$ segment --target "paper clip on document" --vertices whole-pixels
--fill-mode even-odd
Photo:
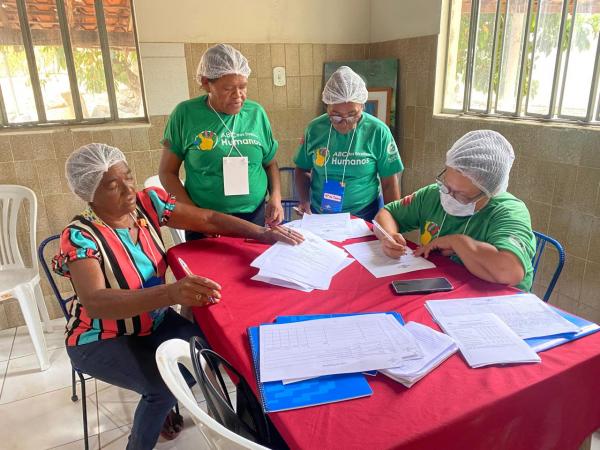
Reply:
[[[181,257],[178,257],[178,261],[181,266],[186,274],[187,275],[194,275],[189,268],[185,262]],[[211,304],[215,304],[216,302],[213,296],[207,296],[208,299]]]

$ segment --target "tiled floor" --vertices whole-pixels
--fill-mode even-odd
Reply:
[[[41,373],[26,327],[0,331],[0,423],[3,429],[0,448],[30,450],[53,449],[68,450],[83,449],[83,435],[81,402],[71,402],[71,368],[65,348],[63,335],[64,319],[56,319],[53,323],[53,332],[45,335],[51,364],[51,368]],[[107,449],[120,450],[125,448],[135,408],[139,398],[138,394],[92,379],[86,382],[90,449]],[[174,441],[159,440],[156,449],[201,449],[203,440],[187,411],[181,409],[185,424],[183,432]],[[201,393],[195,392],[199,401],[204,404]]]
[[[80,401],[72,403],[70,382],[71,378],[70,366],[62,337],[64,319],[56,319],[52,333],[46,335],[52,368],[40,373],[31,342],[25,327],[0,331],[0,423],[3,429],[0,448],[31,450],[51,449],[58,450],[74,450],[83,448],[83,433]],[[92,379],[87,382],[88,418],[91,450],[104,449],[120,450],[125,448],[134,411],[138,401],[138,394]],[[170,441],[160,440],[155,448],[160,450],[173,449],[202,449],[203,438],[194,426],[189,414],[182,408],[185,424],[184,430],[176,440]],[[600,433],[596,433],[592,442],[592,450],[600,450]],[[201,393],[195,392],[199,401],[204,404]]]

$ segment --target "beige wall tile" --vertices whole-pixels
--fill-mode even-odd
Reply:
[[[79,130],[72,133],[74,149],[78,149],[82,146],[89,144],[93,142],[93,135],[91,131],[83,131]]]
[[[92,131],[92,141],[96,143],[100,143],[105,144],[112,146],[114,145],[113,142],[113,136],[110,130],[100,130],[96,131]]]
[[[287,108],[297,108],[302,105],[301,96],[301,86],[300,77],[288,77],[287,80]]]
[[[409,106],[402,111],[404,112],[402,120],[403,120],[403,124],[402,131],[403,131],[402,136],[406,138],[413,138],[415,135],[415,126],[416,114],[415,107]]]
[[[586,260],[567,254],[566,261],[557,285],[558,289],[558,293],[566,295],[573,298],[580,298],[586,263]]]
[[[62,189],[61,180],[64,176],[64,171],[59,168],[57,159],[50,159],[46,160],[39,160],[35,161],[35,166],[38,176],[40,186],[43,190],[44,194],[58,194],[62,193]]]
[[[272,77],[271,52],[269,44],[257,44],[256,49],[256,68],[252,67],[252,71],[256,69],[257,75],[260,78],[267,78],[271,79]]]
[[[0,162],[12,162],[13,158],[11,148],[11,141],[9,136],[4,136],[0,135]]]
[[[313,44],[299,44],[299,67],[301,76],[313,76]]]
[[[37,171],[32,169],[32,163],[29,161],[19,161],[14,164],[16,179],[16,183],[28,187],[36,192],[40,192],[40,184],[38,178]],[[64,177],[63,173],[60,173],[61,178]]]
[[[32,146],[35,160],[53,159],[56,158],[53,142],[52,135],[49,131],[46,133],[37,133],[31,135]]]
[[[312,110],[315,104],[313,78],[312,76],[301,76],[300,79],[300,84],[301,106],[305,109]]]
[[[313,75],[315,76],[322,77],[324,72],[323,64],[327,60],[326,53],[326,46],[323,44],[313,44],[312,49],[313,47]]]
[[[577,174],[577,167],[572,165],[561,164],[557,165],[554,191],[552,200],[552,204],[558,206],[563,206],[568,207],[572,205],[575,190]]]
[[[573,255],[584,259],[588,257],[588,251],[590,243],[590,238],[592,227],[592,223],[594,219],[591,215],[582,215],[574,216],[571,211],[571,218],[569,226],[567,241],[562,245],[565,245],[569,253]]]
[[[55,131],[52,135],[55,151],[57,157],[67,157],[71,154],[74,149],[73,133],[64,130],[62,131]]]
[[[113,140],[114,146],[118,148],[123,152],[127,153],[133,151],[133,149],[130,130],[127,128],[119,128],[111,130],[113,136]]]
[[[14,300],[8,300],[4,302],[4,308],[8,324],[7,328],[17,327],[25,324],[23,316],[18,302],[15,298]]]
[[[150,149],[149,136],[149,127],[142,126],[144,127],[139,127],[131,128],[130,132],[131,138],[132,147],[133,151],[146,151]]]
[[[286,76],[292,77],[295,76],[300,76],[300,67],[299,48],[298,44],[285,44],[285,58]]]
[[[258,101],[264,108],[268,109],[273,107],[274,101],[273,87],[272,82],[270,78],[258,78]]]
[[[281,66],[285,66],[286,61],[285,56],[285,44],[270,44],[271,58],[271,66],[274,67]]]
[[[283,109],[287,108],[287,91],[286,87],[273,86],[273,107],[276,109]]]
[[[0,184],[17,184],[17,179],[15,169],[15,163],[11,162],[7,162],[3,163],[0,163]]]
[[[590,239],[587,257],[589,261],[595,262],[600,264],[600,217],[594,217],[591,222],[590,233]]]
[[[551,210],[547,204],[545,204],[531,200],[520,198],[525,202],[530,213],[531,218],[532,228],[537,231],[544,233],[548,233],[548,229],[550,221],[550,216]]]
[[[595,262],[588,261],[586,265],[581,298],[581,302],[588,305],[600,308],[600,264]]]
[[[424,139],[425,135],[426,121],[427,108],[417,107],[415,110],[414,134],[415,139]]]
[[[573,205],[579,212],[592,214],[594,213],[600,182],[600,169],[596,169],[584,167],[579,167],[578,170],[574,196],[573,201]]]
[[[34,154],[31,136],[28,134],[19,134],[10,136],[11,147],[14,161],[33,160],[34,158]]]

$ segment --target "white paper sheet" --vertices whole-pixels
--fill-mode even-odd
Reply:
[[[350,239],[364,237],[373,235],[373,233],[365,221],[364,219],[357,218],[350,220],[350,225],[347,231],[346,239]]]
[[[436,321],[444,317],[455,317],[469,314],[492,313],[496,315],[505,323],[519,336],[523,339],[535,337],[552,336],[558,334],[579,332],[578,327],[561,316],[540,299],[532,294],[517,294],[515,295],[473,298],[467,299],[437,300],[426,301],[426,306]]]
[[[334,374],[359,372],[394,367],[409,359],[420,358],[422,353],[414,338],[392,316],[385,314],[367,314],[361,315],[331,318],[276,325],[261,326],[259,330],[260,334],[260,378],[263,382],[320,376]]]
[[[475,368],[493,364],[540,362],[540,358],[522,339],[494,314],[488,313],[461,316],[443,317],[439,322],[443,330],[455,340],[468,365]]]
[[[339,242],[346,240],[351,226],[350,213],[338,213],[336,214],[304,214],[301,221],[302,230],[308,230],[320,237],[324,239]]]
[[[347,245],[343,247],[362,265],[374,276],[378,278],[420,270],[433,268],[437,267],[433,263],[424,258],[414,256],[412,250],[407,248],[407,253],[399,259],[390,258],[383,253],[380,242],[377,240]]]
[[[439,332],[425,325],[414,322],[408,322],[405,326],[405,330],[411,333],[415,338],[423,353],[423,357],[418,359],[404,361],[399,367],[380,370],[383,374],[409,387],[425,376],[458,350],[457,346],[453,339],[447,335]]]

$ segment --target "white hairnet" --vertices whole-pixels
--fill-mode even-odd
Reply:
[[[206,77],[209,79],[217,79],[223,76],[233,74],[241,75],[247,78],[251,72],[248,61],[238,50],[231,46],[226,44],[218,44],[206,50],[202,56],[197,68],[196,77],[199,82],[201,77]]]
[[[65,168],[65,172],[68,184],[71,190],[86,202],[91,202],[103,176],[108,170],[112,166],[120,162],[127,162],[124,154],[117,148],[105,144],[97,143],[92,143],[83,146],[73,152],[66,161]]]
[[[368,92],[364,80],[348,66],[341,66],[333,73],[325,85],[322,95],[322,101],[328,105],[346,103],[353,102],[351,103],[365,104],[368,98]]]
[[[446,154],[446,166],[457,170],[467,177],[488,196],[492,197],[507,190],[509,175],[514,159],[514,152],[512,146],[500,133],[490,130],[476,130],[466,134],[457,141]]]

